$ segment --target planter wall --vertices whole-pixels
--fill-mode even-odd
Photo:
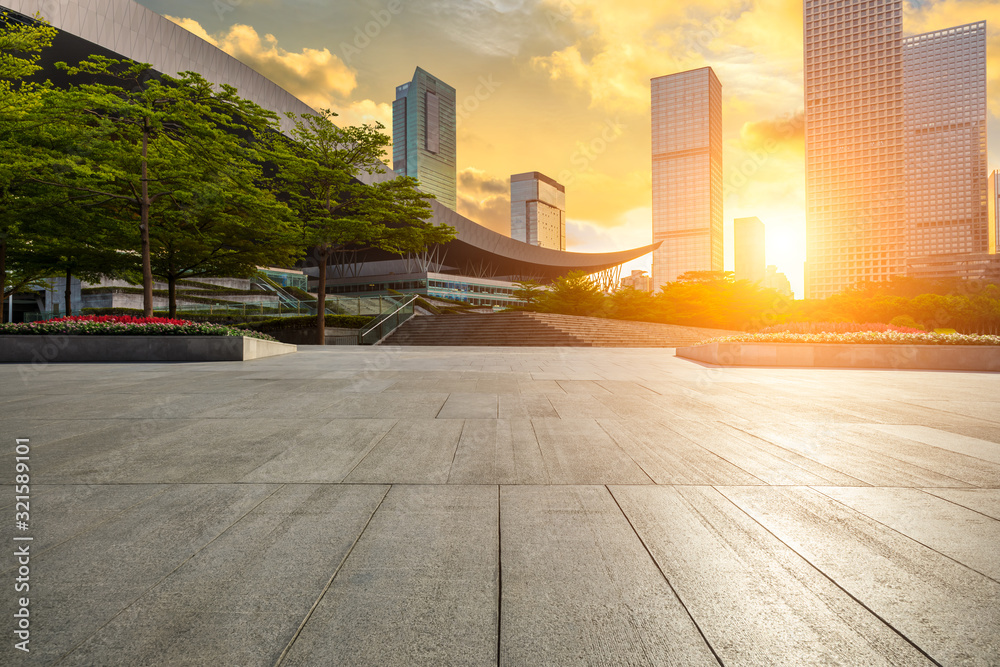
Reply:
[[[166,336],[34,335],[0,335],[0,362],[13,363],[112,362],[148,362],[171,361],[201,362],[208,361],[243,361],[295,352],[297,348],[293,345],[247,337],[225,336]]]
[[[1000,346],[952,345],[823,344],[797,343],[712,343],[676,349],[676,356],[717,365],[732,366],[859,368],[943,370],[988,371],[1000,371]]]

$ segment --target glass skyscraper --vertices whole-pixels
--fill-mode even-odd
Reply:
[[[421,190],[434,195],[441,204],[453,210],[457,208],[457,175],[456,92],[454,88],[418,67],[412,80],[397,87],[393,108],[393,171],[398,175],[412,176],[419,181]]]
[[[985,252],[989,249],[987,187],[986,22],[979,22],[910,37],[903,40],[903,77],[905,126],[907,255],[911,258],[952,253]]]
[[[711,67],[698,69],[651,79],[652,152],[652,211],[653,241],[664,241],[659,249],[653,252],[652,269],[654,284],[657,288],[688,271],[723,271],[722,147],[721,84]]]
[[[807,260],[805,275],[806,298],[824,298],[858,282],[883,280],[905,270],[906,240],[904,182],[902,0],[804,0]]]
[[[510,176],[511,238],[537,246],[559,250],[566,250],[565,187],[554,180],[538,172],[528,172]]]

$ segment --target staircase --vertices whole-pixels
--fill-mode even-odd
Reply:
[[[717,336],[730,335],[736,332],[664,324],[529,312],[501,312],[492,314],[452,314],[413,317],[382,342],[387,345],[493,346],[641,347],[684,347]]]

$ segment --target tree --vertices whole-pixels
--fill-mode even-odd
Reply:
[[[376,248],[399,253],[418,252],[433,244],[446,242],[454,237],[454,229],[445,225],[430,225],[431,208],[427,201],[432,196],[416,190],[416,180],[405,176],[367,186],[358,180],[361,175],[386,173],[384,158],[389,141],[380,124],[338,127],[331,120],[337,115],[326,108],[318,114],[287,115],[294,123],[290,142],[274,136],[272,161],[276,168],[275,186],[284,193],[303,226],[302,244],[311,248],[318,263],[317,344],[325,344],[325,297],[327,266],[335,253],[366,248]]]
[[[68,127],[75,145],[84,147],[83,151],[69,152],[33,171],[33,182],[66,189],[88,199],[88,205],[116,208],[138,225],[145,316],[153,315],[153,274],[150,227],[153,220],[164,221],[168,214],[182,211],[184,194],[197,190],[207,173],[215,174],[242,196],[267,200],[254,181],[258,171],[249,168],[256,156],[253,144],[265,133],[276,129],[276,115],[238,96],[235,87],[224,85],[217,88],[195,72],[184,72],[175,77],[153,74],[149,65],[92,56],[75,67],[60,65],[77,82],[64,91],[51,91],[43,107],[49,127]]]
[[[515,282],[516,289],[513,292],[514,298],[524,301],[526,303],[526,307],[530,309],[534,307],[545,292],[540,282],[532,279],[526,279],[526,280]]]
[[[39,71],[40,52],[51,45],[57,31],[40,20],[28,24],[16,23],[5,11],[0,16],[0,155],[4,156],[0,164],[0,299],[27,287],[35,285],[47,274],[36,266],[28,267],[20,259],[30,253],[31,243],[27,236],[23,218],[25,211],[30,209],[24,185],[24,173],[37,159],[32,149],[22,144],[18,137],[23,126],[30,122],[40,105],[40,85],[29,81],[28,77]],[[10,251],[15,251],[14,262],[7,263]]]
[[[574,271],[554,281],[549,291],[540,298],[538,307],[541,312],[546,312],[585,316],[602,316],[605,308],[605,296],[598,286],[594,283],[584,271]]]

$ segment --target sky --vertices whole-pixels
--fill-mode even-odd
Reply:
[[[458,126],[459,213],[509,235],[509,175],[538,170],[565,184],[567,197],[567,250],[601,252],[645,245],[651,241],[650,78],[711,65],[723,85],[725,264],[732,271],[732,219],[757,215],[766,225],[766,261],[786,273],[797,296],[801,296],[805,255],[802,29],[802,0],[711,0],[659,2],[644,0],[179,0],[139,0],[144,5],[219,46],[314,107],[334,109],[343,124],[381,121],[391,133],[391,104],[396,86],[410,80],[417,65],[457,88]],[[988,20],[989,170],[1000,168],[1000,0],[904,0],[904,34],[915,34],[981,20]],[[648,256],[623,267],[649,269]]]

